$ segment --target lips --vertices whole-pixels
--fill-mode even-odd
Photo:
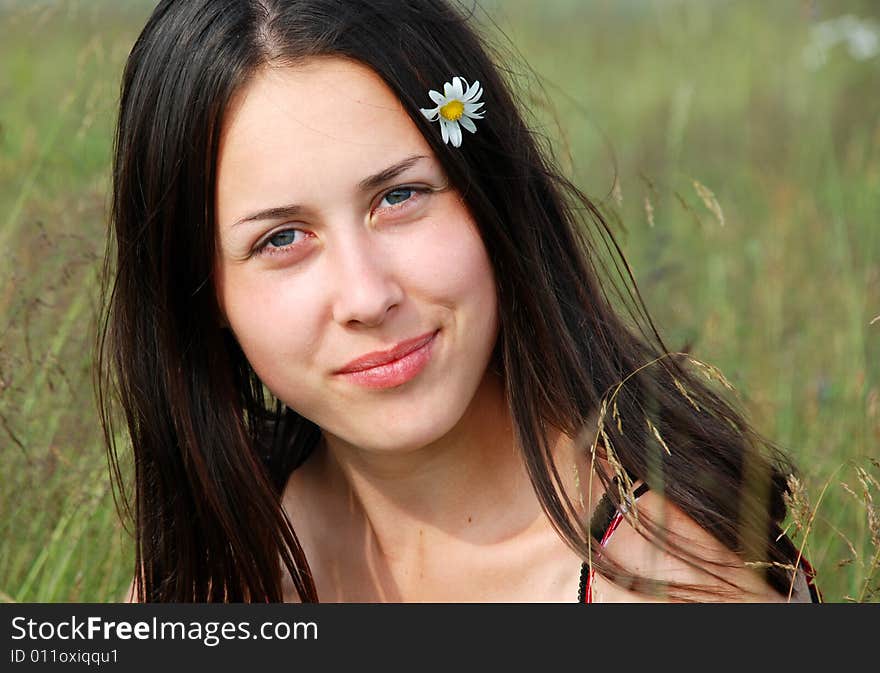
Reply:
[[[435,330],[399,343],[390,349],[383,351],[373,351],[351,361],[334,373],[338,374],[345,374],[363,371],[397,361],[427,344],[439,330]]]

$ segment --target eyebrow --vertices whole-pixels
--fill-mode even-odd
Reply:
[[[429,158],[424,155],[413,155],[384,169],[377,173],[365,178],[358,183],[358,191],[365,192],[373,190],[393,179],[416,164],[419,160]],[[237,226],[243,223],[264,220],[290,218],[299,216],[306,208],[297,204],[289,204],[260,210],[237,220],[232,226]]]

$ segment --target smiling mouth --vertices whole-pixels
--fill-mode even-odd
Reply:
[[[387,365],[406,357],[411,353],[421,348],[433,339],[439,330],[435,330],[411,339],[403,341],[388,350],[372,352],[353,360],[335,373],[340,374],[353,373]]]
[[[345,369],[337,373],[338,376],[358,385],[374,389],[381,389],[397,387],[415,378],[430,363],[438,330],[400,344],[392,350],[379,353],[370,354],[348,364]]]

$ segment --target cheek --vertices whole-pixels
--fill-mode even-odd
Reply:
[[[410,258],[406,260],[404,266],[433,297],[435,301],[455,307],[479,304],[484,309],[494,311],[495,297],[495,282],[494,273],[477,227],[466,215],[455,213],[445,223],[441,220],[430,227]]]
[[[218,286],[218,296],[229,326],[251,365],[259,377],[273,392],[277,392],[282,373],[305,370],[318,345],[317,317],[320,310],[317,298],[290,287],[291,282],[280,274],[273,279],[264,275],[253,277],[248,273],[232,271],[224,274]]]

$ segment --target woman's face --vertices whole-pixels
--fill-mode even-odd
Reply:
[[[279,399],[338,439],[357,447],[375,450],[415,449],[441,438],[460,421],[485,374],[498,333],[496,285],[478,229],[458,193],[446,187],[446,177],[425,140],[393,94],[375,73],[360,64],[338,58],[321,58],[296,67],[267,68],[246,86],[229,111],[220,150],[216,194],[218,249],[216,264],[216,290],[223,315],[258,376]],[[403,351],[426,345],[390,364],[353,373],[341,373],[351,362],[378,351],[388,359],[400,343]]]

